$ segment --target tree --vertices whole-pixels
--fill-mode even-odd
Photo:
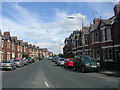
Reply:
[[[63,57],[63,54],[60,54],[57,56],[62,57]]]
[[[74,58],[74,54],[70,53],[65,53],[64,56],[66,58]]]
[[[28,58],[30,57],[26,54],[24,54],[23,53],[22,58]]]

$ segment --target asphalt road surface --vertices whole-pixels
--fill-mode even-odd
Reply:
[[[16,69],[12,71],[2,71],[2,87],[5,88],[118,88],[118,79],[117,77],[109,76],[93,72],[89,73],[82,73],[79,71],[74,71],[71,69],[64,69],[64,68],[60,66],[56,66],[55,63],[49,60],[41,60],[43,61],[38,61],[32,64],[31,65]]]

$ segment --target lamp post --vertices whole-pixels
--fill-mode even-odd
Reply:
[[[84,26],[83,18],[79,18],[71,16],[68,16],[68,19],[75,19],[73,18],[82,20],[82,29]]]
[[[68,19],[80,19],[82,22],[82,30],[84,26],[83,18],[79,18],[72,16],[68,16]],[[83,35],[83,41],[84,41],[83,45],[84,45],[83,49],[84,51],[83,51],[85,55],[85,39],[84,39],[85,37]]]

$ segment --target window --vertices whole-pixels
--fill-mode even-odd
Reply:
[[[86,35],[85,37],[85,45],[87,45],[88,44],[87,37]]]
[[[92,33],[92,42],[94,42],[94,33]]]
[[[100,49],[98,49],[100,48],[96,49],[96,59],[99,59],[100,57]]]
[[[24,53],[26,51],[26,47],[24,45]]]
[[[2,39],[2,49],[4,46],[4,41]]]
[[[15,46],[14,48],[14,43],[12,43],[12,50],[14,50]]]
[[[18,52],[19,50],[19,45],[18,47]]]
[[[109,48],[108,51],[108,60],[112,59],[112,48]]]
[[[7,42],[7,48],[10,49],[10,42]]]
[[[99,41],[99,35],[97,31],[95,34],[95,41]]]
[[[111,40],[111,29],[110,28],[106,30],[106,40]]]
[[[105,41],[105,30],[102,30],[102,41]]]
[[[10,60],[10,52],[7,52],[7,60]]]
[[[22,46],[20,46],[20,51],[22,51]]]

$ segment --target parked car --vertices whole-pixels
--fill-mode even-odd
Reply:
[[[30,58],[28,60],[30,64],[34,62],[34,60]]]
[[[80,72],[94,71],[99,71],[100,65],[100,63],[95,61],[94,59],[89,56],[85,55],[78,55],[80,56],[75,56],[74,63],[74,67],[73,65],[74,70],[76,70],[80,69],[82,71]]]
[[[29,65],[29,61],[27,59],[23,59],[24,63],[24,65]]]
[[[2,62],[0,62],[0,70],[2,70]]]
[[[8,69],[6,70],[12,70],[16,68],[16,63],[15,65],[14,61],[10,60],[2,60],[1,63],[2,69],[6,69],[4,70]]]
[[[58,56],[54,56],[52,59],[53,62],[56,62],[57,61],[59,57]]]
[[[24,66],[24,61],[20,59],[15,59],[14,61],[17,67],[21,67]]]
[[[69,68],[69,67],[73,68],[74,62],[74,58],[69,58],[65,60],[64,64],[64,68]]]
[[[52,60],[52,56],[50,56],[49,55],[48,60]]]
[[[65,58],[59,58],[56,63],[58,65],[59,65],[63,66],[64,64]]]

